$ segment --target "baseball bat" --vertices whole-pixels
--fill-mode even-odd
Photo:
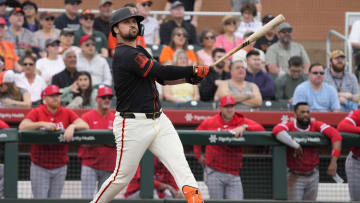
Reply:
[[[281,14],[280,14],[277,16],[272,20],[266,24],[261,28],[257,31],[248,37],[246,41],[243,42],[238,46],[233,49],[227,53],[221,58],[216,61],[212,66],[215,66],[222,61],[235,53],[239,50],[245,47],[251,43],[255,41],[266,34],[269,31],[285,21],[285,17]]]

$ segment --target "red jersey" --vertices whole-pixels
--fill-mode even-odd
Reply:
[[[87,147],[80,145],[78,153],[78,156],[81,161],[81,164],[99,170],[109,171],[113,171],[115,167],[116,157],[116,150],[115,146],[113,147],[99,146],[101,147]],[[114,113],[110,112],[104,117],[95,109],[82,115],[82,119],[88,124],[90,129],[107,129],[112,130],[113,126],[113,122],[115,117]]]
[[[235,175],[239,175],[239,172],[242,166],[242,147],[238,146],[212,145],[207,145],[205,152],[205,163],[210,167],[223,172]],[[202,122],[197,129],[198,130],[226,131],[233,129],[240,126],[244,124],[248,125],[247,131],[263,131],[265,130],[261,125],[254,121],[246,118],[240,113],[236,113],[231,121],[225,122],[222,118],[220,113]],[[200,145],[194,145],[195,158],[199,159],[202,154]]]
[[[61,167],[67,164],[69,160],[68,153],[68,144],[45,145],[33,144],[31,147],[31,152],[30,156],[32,161],[33,162],[38,165],[48,169],[53,169]],[[66,129],[69,125],[79,118],[77,114],[71,110],[60,106],[55,114],[53,114],[47,109],[46,105],[41,105],[41,106],[31,110],[26,116],[25,118],[30,120],[34,122],[44,121],[45,122],[51,122],[57,124],[58,128],[62,130]]]
[[[275,136],[281,131],[294,132],[319,132],[325,135],[330,138],[332,143],[338,141],[342,140],[342,138],[338,131],[329,125],[319,121],[312,121],[308,127],[309,128],[305,129],[298,128],[296,124],[296,120],[285,123],[281,123],[275,126],[272,131]],[[297,171],[310,171],[314,169],[319,163],[319,152],[317,148],[313,147],[303,147],[303,155],[298,158],[299,159],[294,158],[295,149],[287,147],[287,165],[290,170]]]
[[[159,197],[160,198],[164,198],[165,195],[164,190],[159,190],[160,185],[164,183],[170,185],[176,189],[177,190],[179,189],[178,188],[174,179],[170,173],[162,163],[155,157],[154,160],[154,170],[155,174],[154,183],[154,188],[157,189],[157,193]],[[141,176],[140,169],[140,164],[135,175],[131,181],[128,185],[126,192],[124,195],[125,197],[126,198],[137,191],[140,190],[140,180]]]
[[[339,123],[338,128],[339,131],[341,132],[358,133],[356,134],[360,133],[360,108],[349,113],[347,117],[346,117]],[[354,156],[359,157],[360,157],[360,148],[358,147],[350,147],[350,149],[353,153]]]
[[[0,120],[0,129],[9,128],[8,123],[7,125],[4,121]]]

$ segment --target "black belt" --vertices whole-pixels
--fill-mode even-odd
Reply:
[[[310,176],[312,175],[317,171],[314,169],[310,171],[296,171],[290,170],[290,174],[291,173],[298,176]]]
[[[154,119],[159,118],[162,113],[162,111],[158,112],[150,113],[134,113],[124,112],[120,112],[120,116],[124,118],[134,119],[136,118],[136,114],[143,114],[145,115],[147,119]]]

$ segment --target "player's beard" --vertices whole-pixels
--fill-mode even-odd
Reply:
[[[135,33],[130,30],[128,33],[129,34],[121,34],[120,32],[121,37],[125,40],[128,41],[132,41],[136,40],[136,39],[138,35],[138,31]]]
[[[306,119],[305,121],[305,119],[301,119],[297,118],[297,123],[302,126],[305,127],[309,126],[310,124],[310,119]]]

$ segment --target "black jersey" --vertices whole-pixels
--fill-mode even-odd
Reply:
[[[140,46],[135,48],[124,44],[118,44],[115,50],[115,53],[113,59],[113,75],[115,94],[117,99],[116,108],[117,112],[127,112],[150,113],[157,112],[161,109],[159,98],[159,94],[156,87],[155,80],[161,84],[168,80],[174,80],[191,77],[193,73],[193,69],[191,66],[185,67],[167,66],[163,66],[156,62],[146,50]]]

